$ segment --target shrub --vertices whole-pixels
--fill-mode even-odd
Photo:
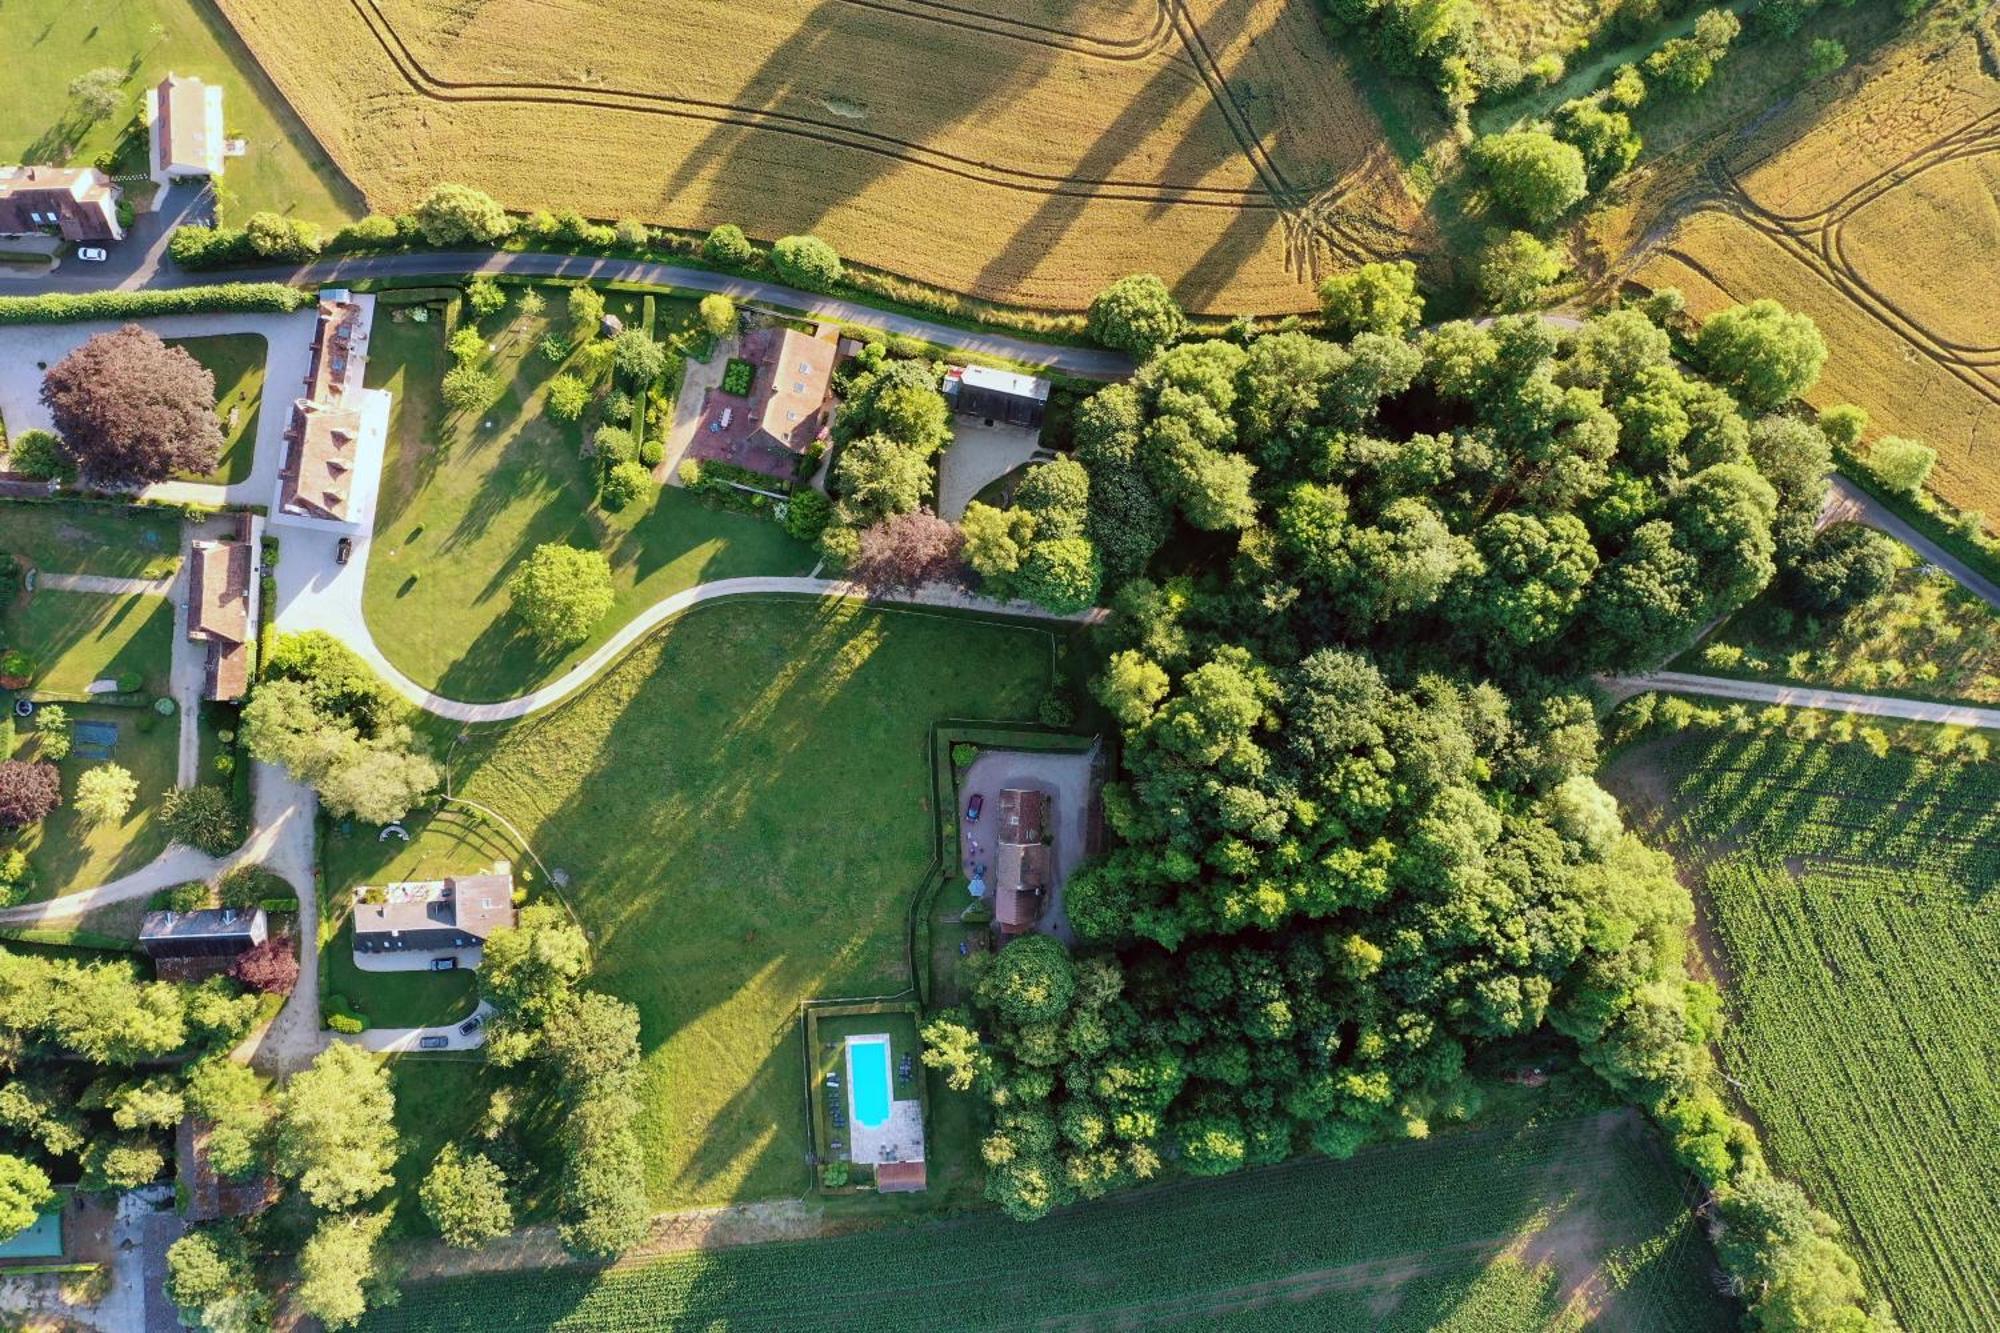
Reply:
[[[605,468],[636,459],[636,445],[629,431],[621,427],[607,425],[599,428],[592,436],[592,450]]]
[[[507,297],[505,291],[490,277],[481,276],[472,280],[465,288],[466,303],[478,317],[484,317],[497,313],[506,305]]]
[[[366,1024],[362,1018],[343,1012],[332,1012],[327,1015],[326,1024],[331,1031],[349,1035],[359,1034],[365,1030]]]
[[[784,525],[788,533],[796,539],[807,542],[817,541],[831,517],[832,507],[826,496],[815,490],[805,489],[793,494],[788,503]]]
[[[293,906],[285,910],[297,910],[290,885],[275,873],[260,865],[245,864],[231,868],[216,881],[221,904],[226,907],[248,910],[261,905],[265,900],[274,898],[292,902]]]
[[[1542,131],[1526,130],[1486,136],[1475,143],[1471,157],[1486,175],[1492,194],[1501,207],[1536,228],[1555,221],[1584,198],[1588,190],[1584,158],[1580,150]]]
[[[258,257],[297,261],[309,259],[319,254],[323,243],[319,225],[307,220],[290,218],[268,211],[259,211],[248,219],[243,230],[245,239],[251,251]]]
[[[581,417],[590,400],[590,391],[583,381],[574,375],[560,374],[550,379],[544,404],[549,415],[559,421],[575,421]]]
[[[417,206],[413,214],[416,228],[429,244],[441,246],[470,242],[489,243],[503,239],[513,231],[514,225],[499,203],[484,193],[466,186],[446,183],[434,187]]]
[[[748,397],[754,383],[755,367],[752,362],[739,358],[731,358],[727,364],[720,386],[722,392],[740,397]]]
[[[1813,40],[1810,46],[1806,71],[1809,78],[1820,78],[1841,68],[1848,62],[1849,54],[1844,44],[1835,39],[1822,38]]]
[[[84,293],[51,293],[34,296],[0,296],[0,324],[48,323],[122,319],[197,313],[289,313],[315,300],[311,294],[279,283],[237,283],[211,286]]]
[[[635,219],[620,219],[612,229],[616,244],[629,249],[645,249],[651,240],[650,232],[646,224]]]
[[[648,438],[639,448],[638,461],[649,470],[658,466],[664,457],[664,446],[659,439]]]
[[[1162,280],[1150,273],[1121,278],[1099,293],[1091,303],[1087,324],[1088,337],[1104,346],[1125,352],[1141,361],[1183,336],[1187,327],[1186,318]]]
[[[727,295],[711,294],[700,301],[697,312],[706,331],[716,337],[723,337],[736,331],[739,317],[735,303]]]
[[[1869,470],[1887,487],[1897,494],[1914,498],[1921,490],[1937,460],[1937,451],[1918,441],[1899,437],[1887,436],[1876,441],[1869,451],[1866,460]]]
[[[370,214],[337,230],[330,243],[333,248],[362,248],[393,244],[399,238],[399,230],[394,217],[378,214]]]
[[[836,251],[824,241],[810,234],[783,237],[773,246],[772,264],[779,277],[791,285],[811,290],[823,290],[836,284],[843,275],[843,265]]]
[[[38,822],[54,811],[61,803],[59,773],[53,764],[8,760],[0,763],[0,830],[17,830]]]
[[[546,360],[552,363],[560,363],[570,354],[571,346],[570,341],[557,333],[550,333],[543,336],[538,344],[538,352]]]
[[[43,480],[69,480],[75,476],[75,468],[60,452],[58,439],[52,432],[31,428],[13,438],[9,446],[8,460],[10,469],[31,478]]]
[[[1044,695],[1038,705],[1038,717],[1043,724],[1053,727],[1064,728],[1074,725],[1076,715],[1074,702],[1064,693],[1052,690]]]
[[[1476,281],[1482,298],[1491,309],[1502,312],[1522,311],[1534,306],[1543,288],[1561,276],[1562,265],[1555,251],[1528,232],[1513,231],[1493,241],[1481,252]]]
[[[954,766],[961,769],[969,767],[977,758],[980,748],[970,743],[961,742],[954,744],[951,748],[951,759]]]
[[[460,411],[479,412],[492,405],[499,396],[501,386],[495,376],[472,365],[461,364],[445,374],[441,387],[442,396],[448,405]]]
[[[238,957],[230,969],[230,975],[247,987],[264,994],[288,995],[296,984],[300,971],[294,939],[283,934],[271,936]]]
[[[717,264],[746,265],[755,255],[754,248],[741,228],[734,224],[724,223],[712,229],[701,244],[703,257]]]
[[[113,763],[105,763],[87,770],[78,779],[73,803],[79,815],[89,824],[117,824],[122,822],[131,809],[137,790],[136,780],[129,771]]]
[[[1364,264],[1351,271],[1329,277],[1322,283],[1319,293],[1323,314],[1331,330],[1343,338],[1366,332],[1399,338],[1422,321],[1423,299],[1416,293],[1416,267],[1410,260]]]
[[[819,1172],[822,1188],[835,1189],[846,1187],[850,1179],[850,1168],[848,1162],[836,1160],[823,1163]]]
[[[614,512],[620,511],[649,493],[652,487],[652,477],[649,469],[635,459],[614,464],[606,474],[602,486],[601,497],[605,508]]]
[[[201,785],[192,788],[170,790],[162,796],[159,817],[171,840],[190,846],[214,856],[221,856],[233,850],[243,841],[243,828],[227,793],[219,786]]]
[[[677,475],[682,487],[691,490],[700,490],[704,488],[703,469],[699,459],[683,459],[677,468]]]
[[[180,913],[194,912],[207,908],[211,900],[211,888],[203,881],[188,881],[167,890],[166,901],[168,910]]]
[[[17,849],[0,850],[0,907],[10,906],[28,897],[35,887],[36,875],[24,852]]]

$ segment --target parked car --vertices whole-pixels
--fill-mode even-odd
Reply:
[[[88,262],[104,262],[108,260],[108,253],[104,248],[91,246],[83,246],[76,250],[76,257],[80,260]]]
[[[458,966],[458,960],[456,955],[433,958],[430,963],[430,970],[436,971],[455,970]]]
[[[483,1017],[479,1015],[474,1015],[459,1025],[458,1031],[463,1035],[470,1036],[483,1025]]]
[[[970,799],[966,811],[965,818],[968,823],[977,822],[983,809],[983,794],[975,793]]]
[[[450,1045],[448,1036],[442,1035],[428,1035],[419,1039],[419,1048],[426,1050],[446,1049]]]
[[[343,536],[338,541],[336,551],[336,560],[338,564],[344,565],[350,561],[353,545],[351,537]]]

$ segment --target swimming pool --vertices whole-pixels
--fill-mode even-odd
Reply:
[[[853,1115],[856,1125],[868,1128],[880,1128],[889,1122],[891,1105],[890,1043],[886,1037],[849,1038],[847,1045],[847,1059]]]

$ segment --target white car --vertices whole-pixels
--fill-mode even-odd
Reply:
[[[83,246],[76,250],[76,257],[80,260],[90,262],[105,262],[108,258],[108,253],[103,247]]]

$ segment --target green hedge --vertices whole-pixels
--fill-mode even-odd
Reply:
[[[211,286],[88,293],[49,293],[38,296],[0,296],[0,324],[48,323],[213,312],[248,312],[289,313],[313,301],[312,294],[278,283],[232,283]]]

